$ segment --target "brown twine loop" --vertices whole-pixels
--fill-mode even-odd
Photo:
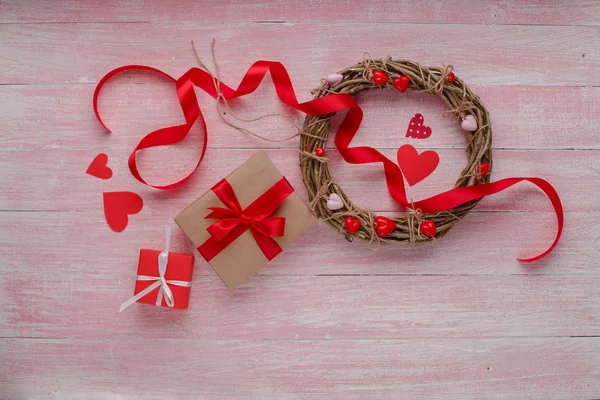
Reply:
[[[194,41],[191,41],[193,50],[199,64],[202,69],[211,74],[215,90],[217,94],[216,101],[217,112],[222,121],[232,128],[250,135],[262,140],[275,143],[287,141],[304,134],[308,135],[290,116],[280,113],[272,113],[249,119],[242,118],[235,114],[231,109],[229,103],[222,93],[220,86],[220,70],[216,60],[215,47],[216,40],[213,38],[211,45],[211,52],[213,67],[215,72],[213,73],[209,67],[202,62],[196,49]],[[227,113],[235,119],[242,122],[251,123],[267,118],[274,117],[282,117],[292,123],[296,129],[296,133],[282,139],[273,139],[265,137],[250,130],[234,123],[223,116]],[[221,111],[221,104],[225,104],[226,112]]]
[[[389,76],[387,77],[391,77],[392,73],[389,71],[388,66],[388,62],[391,62],[392,60],[391,56],[388,56],[386,59],[382,60],[382,64],[381,69]]]
[[[449,115],[453,115],[455,119],[460,120],[464,119],[467,114],[471,114],[473,110],[477,108],[472,101],[467,101],[463,99],[463,100],[457,107],[450,109],[444,111],[443,116],[446,117]]]
[[[434,85],[433,90],[437,95],[441,95],[443,93],[445,85],[447,82],[447,77],[449,73],[453,71],[453,67],[452,65],[443,66],[443,69],[440,70],[440,77],[437,83]]]
[[[435,73],[431,73],[430,68],[418,66],[422,82],[423,82],[424,90],[423,91],[432,93],[440,97],[443,94],[448,75],[453,69],[452,65],[445,66],[439,70],[439,76]],[[425,78],[425,73],[427,74],[427,78]],[[433,71],[437,71],[436,67]],[[450,110],[445,111],[449,112]]]
[[[317,188],[317,192],[315,194],[314,198],[310,201],[309,205],[311,210],[314,211],[316,205],[327,193],[328,195],[329,187],[333,182],[333,179],[330,179]]]
[[[407,215],[408,228],[409,234],[409,243],[411,247],[416,244],[416,240],[415,233],[420,238],[422,237],[420,232],[420,228],[422,221],[422,210],[419,208],[414,209],[414,204],[411,198],[412,211]],[[417,226],[415,227],[415,221]]]
[[[476,172],[474,172],[461,176],[464,178],[474,177],[478,182],[482,182],[485,180],[485,176],[489,175],[489,173],[484,175],[480,172],[481,162],[478,163],[473,165],[473,169],[474,168]]]
[[[363,53],[363,60],[362,64],[364,65],[364,70],[362,73],[363,78],[367,80],[372,80],[373,74],[373,69],[377,67],[375,63],[368,52],[364,52],[366,53]]]
[[[482,135],[485,130],[486,129],[491,125],[487,124],[483,126],[478,128],[477,131],[474,132],[469,139],[468,144],[467,142],[467,147],[470,147],[475,140],[477,135],[478,135],[481,131]]]
[[[447,211],[442,211],[437,213],[435,216],[437,217],[443,214],[447,214],[451,216],[456,220],[460,220],[462,218],[456,215],[452,212],[449,210],[445,210]]]
[[[378,246],[382,243],[381,238],[378,236],[376,231],[374,227],[375,227],[375,217],[374,213],[369,210],[365,210],[367,215],[366,217],[368,222],[365,227],[365,228],[369,234],[369,243],[373,248],[373,245]]]
[[[314,152],[307,152],[302,150],[298,150],[300,154],[305,156],[301,158],[301,162],[304,162],[308,160],[312,159],[316,160],[321,163],[326,163],[329,161],[327,157],[321,156],[322,157],[317,156]]]

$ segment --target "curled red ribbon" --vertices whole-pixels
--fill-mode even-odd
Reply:
[[[232,187],[226,179],[222,180],[211,189],[227,207],[210,207],[211,213],[204,219],[217,219],[206,229],[212,236],[197,248],[208,262],[245,232],[250,230],[258,246],[269,261],[279,254],[282,250],[272,236],[284,236],[285,218],[271,216],[294,190],[285,177],[283,177],[246,208],[242,209]]]
[[[490,183],[456,188],[414,203],[408,202],[402,173],[398,165],[373,148],[364,146],[360,147],[349,146],[362,121],[363,111],[349,94],[333,94],[303,103],[298,103],[292,84],[286,69],[280,62],[257,61],[247,71],[237,89],[233,90],[221,82],[216,82],[223,97],[228,100],[252,93],[259,86],[267,72],[270,72],[278,96],[283,103],[312,116],[323,115],[343,110],[349,110],[336,133],[335,144],[346,162],[360,164],[379,162],[383,164],[388,191],[394,200],[402,206],[432,213],[445,211],[457,206],[504,190],[524,180],[532,183],[542,190],[550,199],[557,217],[558,227],[554,242],[549,248],[537,256],[518,259],[527,262],[538,260],[548,254],[557,244],[562,233],[564,221],[562,204],[556,190],[546,181],[540,178],[509,178]],[[186,123],[152,132],[140,141],[129,157],[129,168],[134,177],[144,184],[160,189],[168,189],[178,186],[187,180],[198,167],[205,153],[207,141],[206,125],[197,102],[194,85],[216,98],[218,94],[213,76],[204,70],[192,68],[177,80],[165,73],[152,67],[136,65],[130,65],[115,69],[102,78],[95,90],[93,104],[97,119],[103,124],[98,111],[97,102],[100,90],[107,80],[117,73],[128,70],[141,70],[157,72],[176,82],[177,93]],[[198,161],[192,172],[177,182],[162,186],[150,185],[141,177],[137,169],[135,156],[138,150],[176,143],[184,139],[195,122],[199,117],[204,131],[204,144]]]

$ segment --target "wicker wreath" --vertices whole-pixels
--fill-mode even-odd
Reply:
[[[350,200],[343,191],[333,180],[328,160],[322,149],[326,148],[332,114],[321,116],[307,116],[304,122],[300,143],[300,157],[303,180],[307,190],[311,207],[319,219],[327,223],[342,234],[350,241],[355,237],[377,243],[397,243],[409,245],[421,244],[443,236],[480,201],[475,200],[444,212],[433,214],[425,214],[418,210],[411,210],[405,215],[390,219],[397,225],[392,232],[382,237],[376,233],[376,216],[370,210],[357,207]],[[443,68],[422,66],[414,62],[402,60],[374,60],[367,57],[362,62],[339,72],[343,77],[342,82],[334,86],[329,84],[324,80],[319,88],[314,91],[315,99],[335,93],[346,93],[354,95],[360,92],[378,88],[396,89],[392,82],[396,78],[407,77],[409,81],[408,90],[429,92],[442,98],[449,109],[444,113],[460,122],[470,114],[476,119],[478,128],[474,131],[464,131],[466,142],[467,163],[454,187],[470,186],[481,183],[489,183],[490,177],[488,171],[482,171],[481,166],[487,164],[486,169],[490,169],[492,162],[491,146],[492,136],[489,115],[478,96],[474,94],[466,84],[452,73],[452,65]],[[343,200],[343,208],[333,211],[327,207],[327,200],[333,192]],[[360,227],[356,232],[350,233],[345,226],[345,220],[349,217],[360,221]],[[431,220],[435,225],[435,234],[429,235],[423,234],[421,227],[422,222]],[[378,75],[382,70],[389,79],[383,84],[374,79],[374,72]]]

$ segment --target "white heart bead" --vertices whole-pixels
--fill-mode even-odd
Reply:
[[[461,123],[461,127],[466,131],[476,131],[478,128],[477,122],[474,116],[472,115],[467,115],[463,120]]]
[[[329,85],[329,86],[334,87],[336,86],[343,81],[343,75],[342,75],[338,73],[332,73],[334,74],[329,74],[326,79],[326,80]]]
[[[343,208],[344,206],[343,202],[339,195],[333,193],[329,195],[327,202],[327,208],[333,211],[336,210]]]

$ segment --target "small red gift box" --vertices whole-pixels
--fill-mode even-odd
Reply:
[[[164,277],[173,295],[174,303],[173,308],[183,309],[188,308],[194,261],[194,256],[175,253],[169,253],[166,272]],[[141,249],[138,267],[138,280],[136,281],[134,294],[136,295],[150,286],[159,279],[158,260],[161,251],[145,249]],[[156,305],[160,287],[160,285],[149,293],[138,300],[139,303]],[[140,276],[156,277],[156,280],[139,280]],[[164,295],[162,298],[160,305],[164,307],[168,307]],[[186,282],[190,285],[181,286],[174,283],[173,282]]]
[[[183,309],[188,308],[194,261],[193,255],[169,253],[167,244],[165,251],[144,249],[140,250],[137,279],[135,286],[134,296],[122,304],[120,312],[135,302],[173,308]]]

